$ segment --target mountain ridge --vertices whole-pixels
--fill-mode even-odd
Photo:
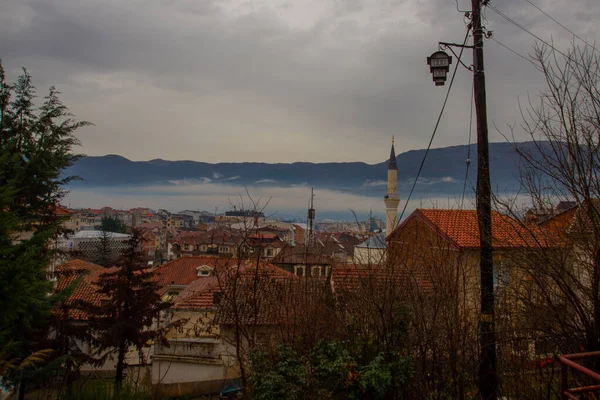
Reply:
[[[186,182],[221,184],[251,185],[294,186],[302,185],[354,192],[364,192],[375,186],[383,186],[387,177],[387,160],[374,164],[368,164],[360,161],[315,163],[299,161],[291,163],[231,162],[210,163],[199,161],[154,159],[146,161],[133,161],[116,154],[109,154],[104,156],[84,156],[65,172],[69,175],[76,175],[83,178],[84,182],[75,182],[73,186],[85,185],[95,187],[134,185],[170,185]],[[465,160],[470,150],[469,184],[475,181],[477,164],[475,143],[468,150],[468,145],[457,145],[430,149],[417,186],[417,192],[455,193],[462,192],[466,168]],[[518,184],[519,168],[519,157],[511,142],[490,143],[490,166],[493,186],[514,186]],[[426,150],[410,150],[397,155],[399,190],[411,187]],[[521,142],[518,146],[530,147],[534,142]]]

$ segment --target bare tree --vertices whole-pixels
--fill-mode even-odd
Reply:
[[[532,220],[524,211],[523,204],[515,198],[496,198],[496,206],[507,213],[522,220],[515,228],[515,235],[529,236],[529,248],[511,263],[511,275],[520,281],[520,287],[507,294],[512,307],[505,315],[504,336],[511,348],[507,354],[518,356],[539,368],[542,358],[558,353],[600,350],[600,183],[597,176],[600,171],[600,56],[588,48],[574,47],[565,54],[542,46],[534,48],[533,58],[545,76],[547,87],[536,99],[529,98],[527,104],[522,107],[523,122],[520,127],[531,137],[532,142],[516,143],[514,127],[511,127],[513,147],[521,157],[521,192],[530,198],[528,205],[540,218]],[[550,398],[556,389],[552,374],[539,374],[538,389],[532,396]],[[558,213],[555,207],[560,201],[571,206]],[[532,381],[531,374],[521,382]]]

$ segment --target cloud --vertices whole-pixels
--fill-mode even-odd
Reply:
[[[214,180],[220,179],[224,176],[223,175],[217,172],[213,172],[212,175]]]
[[[254,182],[256,184],[269,184],[276,183],[276,180],[270,179],[261,179]]]
[[[385,186],[387,185],[387,181],[385,180],[377,180],[375,181],[368,181],[363,184],[363,187],[372,187]]]
[[[209,178],[203,177],[199,177],[201,178],[193,179],[185,179],[171,180],[167,181],[171,184],[176,185],[191,185],[201,183],[209,183],[213,181]]]
[[[447,183],[451,183],[456,181],[453,177],[447,176],[441,178],[441,182]]]
[[[219,213],[232,209],[234,204],[238,208],[246,207],[251,201],[247,196],[246,187],[213,183],[191,183],[176,185],[160,185],[140,187],[123,187],[103,190],[102,192],[81,188],[71,190],[64,202],[71,207],[88,207],[99,208],[106,206],[122,209],[137,207],[148,207],[154,209],[164,208],[174,212],[185,209],[199,209],[213,212],[216,208]],[[315,193],[314,203],[318,219],[329,218],[342,219],[354,221],[353,210],[365,218],[371,210],[377,218],[386,215],[383,199],[356,195],[338,191],[317,189]],[[277,216],[294,216],[301,220],[305,220],[310,190],[305,187],[256,186],[248,188],[253,201],[257,203],[259,208],[265,206],[265,214]],[[430,206],[447,207],[448,197],[422,199],[415,195],[407,207],[406,217],[417,207]]]
[[[93,155],[118,153],[132,159],[189,159],[211,162],[234,161],[280,162],[303,161],[353,161],[378,162],[386,159],[390,137],[395,134],[397,152],[426,146],[446,90],[434,86],[424,59],[437,49],[437,41],[459,42],[465,34],[463,19],[452,1],[432,0],[414,1],[262,0],[258,1],[214,0],[165,2],[161,0],[124,0],[119,2],[66,0],[5,0],[0,3],[0,51],[10,79],[14,79],[22,66],[28,67],[41,93],[51,84],[57,85],[67,106],[80,118],[96,124],[79,132],[86,153]],[[545,82],[532,66],[491,40],[485,48],[489,122],[502,127],[521,120],[516,97],[539,93]],[[541,0],[535,4],[591,42],[600,40],[600,3],[592,0],[557,1]],[[460,67],[443,120],[444,134],[436,136],[434,147],[467,142],[471,73]],[[497,7],[536,34],[565,50],[573,37],[528,4],[514,0],[507,0]],[[524,55],[530,54],[534,39],[487,8],[487,27],[495,31],[495,39]],[[500,134],[490,130],[490,140],[504,140]],[[459,0],[460,8],[470,8],[468,0]],[[470,64],[470,52],[465,52],[465,63]]]
[[[236,180],[242,178],[238,175],[235,176],[223,179],[225,180],[223,181],[229,181]]]

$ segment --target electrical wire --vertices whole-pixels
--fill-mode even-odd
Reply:
[[[538,6],[531,1],[529,0],[524,0],[526,1],[531,5],[542,13],[547,17],[564,29],[576,38],[583,42],[586,46],[588,46],[593,49],[593,51],[599,52],[599,50],[597,49],[567,27],[554,18],[543,10]]]
[[[424,165],[438,128],[445,109],[454,80],[459,67],[458,63],[457,63],[454,71],[451,78],[445,98],[432,134],[426,150],[414,181],[408,196],[405,203],[400,217],[397,221],[402,221],[402,219],[415,188],[421,173]],[[467,30],[463,44],[463,46],[465,45],[468,39],[469,35],[469,30]],[[465,48],[461,46],[461,51],[459,52],[458,61],[461,59],[464,49]],[[389,232],[388,235],[392,232]]]
[[[552,49],[556,52],[562,55],[566,59],[571,62],[582,68],[586,68],[583,66],[575,59],[571,56],[558,49],[550,43],[536,35],[526,28],[503,13],[492,5],[488,3],[487,6],[488,7],[512,24],[519,28]],[[596,74],[592,74],[598,79],[600,79],[600,77]]]
[[[561,51],[557,49],[551,44],[533,33],[529,30],[503,13],[492,5],[488,3],[487,6],[509,22],[527,33],[536,39],[550,47],[565,57],[570,58],[566,54]]]
[[[544,72],[542,68],[541,68],[532,60],[505,45],[493,37],[490,38],[490,39],[519,57],[523,59],[529,63],[540,72]]]
[[[469,130],[467,150],[466,167],[465,177],[464,179],[463,190],[460,207],[461,211],[463,208],[464,200],[466,191],[466,187],[468,178],[470,164],[471,162],[470,160],[472,131],[473,112],[474,98],[474,80],[473,82],[471,92],[470,116],[469,125]]]

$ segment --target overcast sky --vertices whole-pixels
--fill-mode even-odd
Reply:
[[[437,41],[462,42],[466,28],[454,0],[8,0],[0,0],[0,55],[10,79],[14,81],[21,67],[28,68],[41,95],[52,84],[63,93],[63,100],[76,116],[96,124],[79,132],[84,152],[90,155],[119,154],[134,160],[162,159],[186,159],[211,162],[236,161],[292,162],[297,161],[348,161],[381,162],[387,155],[392,134],[396,136],[396,152],[426,147],[447,87],[435,87],[424,59],[437,49]],[[503,140],[491,123],[503,127],[520,121],[517,99],[540,92],[544,81],[530,64],[490,40],[485,46],[490,134],[493,141]],[[596,0],[531,0],[535,4],[591,43],[600,38],[600,3]],[[468,138],[471,74],[460,68],[434,147],[467,143]],[[573,39],[570,34],[523,0],[491,0],[497,8],[540,37],[565,50]],[[486,26],[494,31],[496,39],[523,55],[530,53],[535,39],[488,8]],[[460,9],[470,8],[470,1],[459,0]],[[463,60],[470,65],[471,53],[466,52]]]

